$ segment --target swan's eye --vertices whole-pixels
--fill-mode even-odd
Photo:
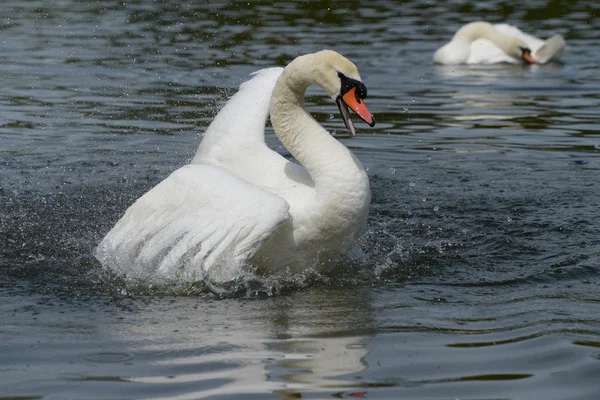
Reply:
[[[358,82],[356,93],[357,99],[359,98],[359,97],[363,99],[367,97],[367,89],[365,85],[361,82]]]
[[[519,45],[519,48],[521,51],[523,55],[531,53],[531,50],[529,48],[525,47],[520,47]]]
[[[346,76],[340,72],[337,73],[340,79],[341,85],[340,94],[343,95],[349,91],[353,88],[356,88],[356,99],[360,104],[360,99],[364,99],[367,95],[367,90],[365,85],[361,82],[357,80],[350,78]]]

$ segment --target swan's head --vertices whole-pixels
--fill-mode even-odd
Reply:
[[[532,57],[531,50],[527,47],[523,47],[519,46],[520,56],[521,59],[527,64],[534,64],[538,62],[533,56]]]
[[[349,60],[336,52],[329,50],[325,50],[314,54],[313,55],[315,63],[312,65],[316,68],[317,82],[337,104],[345,124],[351,134],[355,135],[356,131],[350,116],[349,108],[370,126],[375,126],[375,119],[366,106],[364,100],[367,95],[367,89],[360,77],[357,67]]]
[[[525,64],[534,64],[538,62],[533,56],[532,52],[527,43],[517,38],[511,37],[507,42],[507,46],[506,53],[517,60],[519,60]]]

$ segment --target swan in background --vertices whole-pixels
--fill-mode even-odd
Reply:
[[[355,131],[348,107],[372,127],[376,122],[363,101],[367,92],[355,64],[333,51],[325,50],[296,58],[285,69],[273,68],[257,71],[226,104],[208,128],[191,164],[178,169],[135,202],[98,245],[96,256],[102,265],[127,278],[153,282],[189,282],[203,280],[213,283],[227,282],[244,275],[247,270],[261,274],[280,272],[300,273],[309,269],[325,271],[345,254],[364,229],[370,204],[370,189],[368,177],[360,162],[351,151],[327,132],[305,109],[304,96],[307,86],[318,84],[336,101],[347,129],[354,135]],[[279,139],[301,165],[291,162],[265,145],[264,129],[269,107],[272,125]]]
[[[532,64],[544,64],[559,59],[566,45],[561,35],[555,35],[545,41],[524,33],[517,28],[506,24],[499,24],[493,25],[486,22],[472,22],[461,27],[453,37],[451,41],[437,50],[434,55],[434,62],[438,64],[452,65],[461,64],[527,63]]]

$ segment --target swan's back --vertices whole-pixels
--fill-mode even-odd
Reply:
[[[495,24],[494,28],[504,34],[518,39],[526,43],[530,50],[534,51],[538,48],[544,44],[544,40],[538,38],[531,35],[525,33],[518,28],[514,26],[507,24]]]
[[[516,59],[507,54],[493,43],[492,41],[484,38],[480,38],[472,42],[470,46],[470,55],[466,64],[491,64],[504,63],[517,64],[521,63],[521,59]],[[499,32],[509,37],[515,38],[520,40],[527,44],[530,49],[536,48],[542,45],[543,41],[532,36],[524,33],[516,27],[506,24],[494,24],[493,28]]]

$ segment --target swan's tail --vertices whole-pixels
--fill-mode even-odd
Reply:
[[[274,67],[259,70],[251,74],[252,78],[241,84],[239,90],[224,106],[204,133],[204,138],[192,163],[199,163],[205,157],[208,150],[217,147],[227,149],[251,142],[264,143],[264,132],[265,122],[269,113],[271,94],[277,80],[284,68]]]
[[[566,43],[562,36],[558,35],[554,35],[545,41],[543,45],[536,50],[534,54],[534,58],[540,63],[544,64],[554,60],[558,60],[562,54],[566,45]]]

